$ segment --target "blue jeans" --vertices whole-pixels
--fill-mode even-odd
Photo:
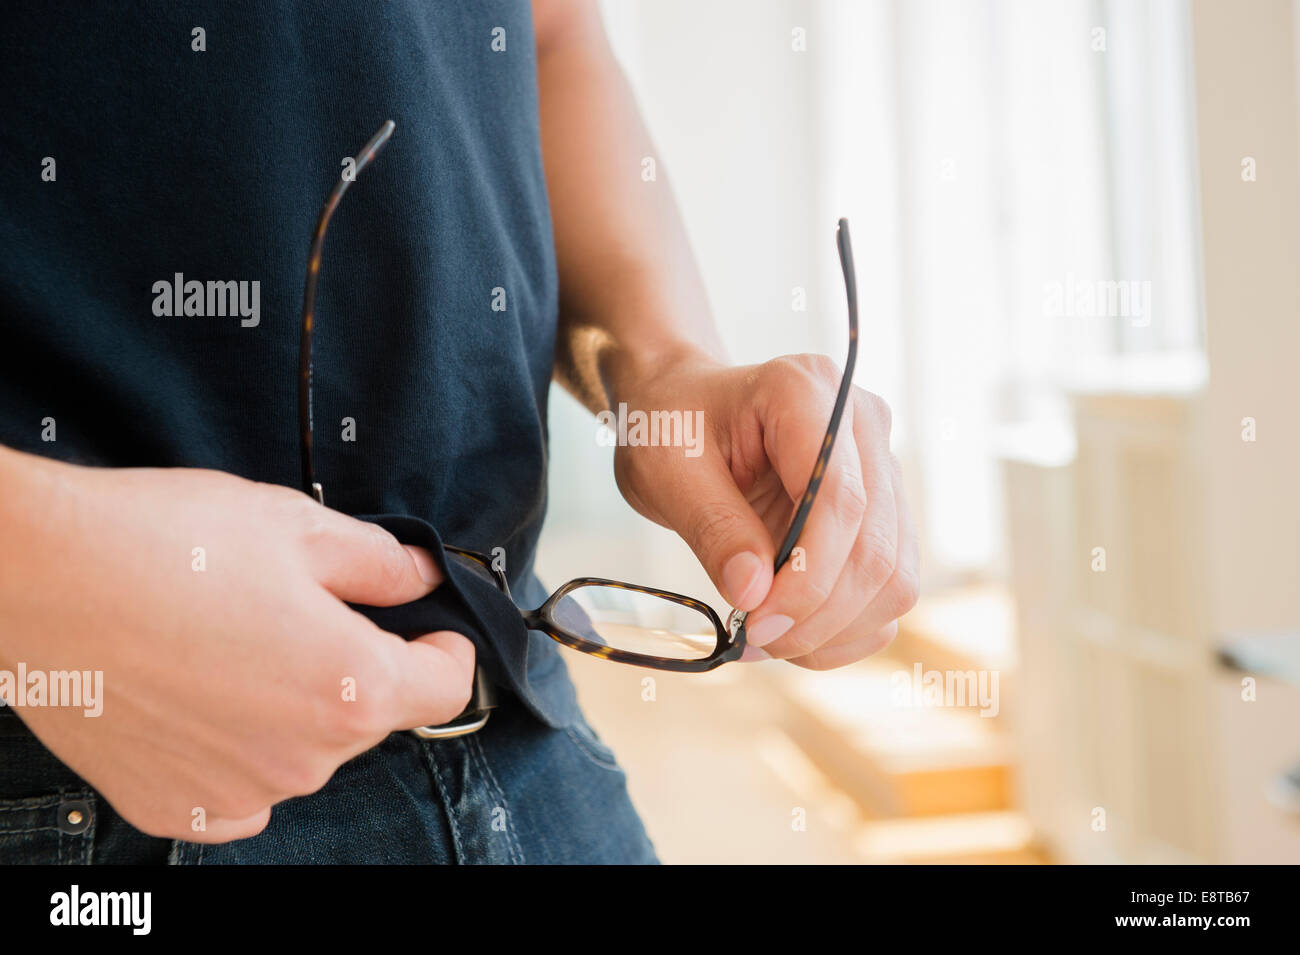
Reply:
[[[398,732],[341,767],[321,791],[276,805],[266,830],[251,838],[214,846],[149,837],[130,826],[89,786],[30,735],[0,738],[0,864],[170,863],[175,864],[328,863],[397,864],[655,863],[655,852],[628,797],[625,777],[611,753],[581,718],[567,729],[554,729],[541,722],[505,691],[498,707],[478,734],[434,742]]]

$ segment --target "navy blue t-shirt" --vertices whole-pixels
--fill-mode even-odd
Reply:
[[[516,596],[535,607],[544,595],[531,570],[545,505],[546,401],[552,370],[557,300],[553,239],[540,152],[535,54],[529,5],[523,0],[332,0],[328,3],[172,2],[69,9],[40,2],[7,7],[0,110],[0,444],[85,465],[208,467],[289,486],[300,485],[296,395],[300,312],[310,235],[324,199],[349,158],[391,117],[397,129],[385,149],[351,186],[329,228],[315,309],[315,466],[329,505],[347,513],[415,515],[436,527],[445,542],[487,552],[502,547]],[[554,721],[566,721],[572,693],[552,643],[532,633],[527,667],[534,686],[527,699]],[[238,314],[177,315],[170,288],[179,281],[246,283]]]

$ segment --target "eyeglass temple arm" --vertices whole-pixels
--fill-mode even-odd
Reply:
[[[849,347],[844,370],[827,430],[806,489],[802,497],[774,562],[774,574],[780,571],[791,555],[801,533],[824,475],[852,385],[857,352],[858,332],[858,314],[855,271],[848,220],[842,217],[838,222],[836,240],[845,284],[849,319]],[[747,615],[746,611],[736,610],[729,616],[728,627],[734,641],[743,636]]]
[[[846,290],[849,319],[849,346],[847,358],[829,424],[809,481],[775,560],[774,572],[778,572],[788,560],[806,521],[823,478],[852,385],[857,351],[858,329],[858,317],[855,273],[848,221],[842,217],[838,223],[836,238]]]
[[[324,504],[323,486],[315,480],[312,456],[313,438],[312,392],[312,345],[316,292],[324,239],[329,222],[343,195],[359,173],[367,166],[392,135],[396,125],[389,119],[364,146],[356,158],[350,175],[342,173],[328,196],[317,220],[310,249],[301,320],[298,405],[300,448],[303,490],[313,496],[319,503]]]

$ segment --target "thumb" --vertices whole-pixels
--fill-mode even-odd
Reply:
[[[405,657],[400,668],[401,678],[394,697],[399,729],[406,729],[426,725],[435,726],[451,721],[462,712],[470,700],[475,669],[475,646],[468,638],[450,631],[438,631],[395,646]]]
[[[687,542],[724,598],[736,609],[751,610],[759,605],[772,585],[773,546],[767,529],[738,488],[729,470],[719,457],[706,455],[691,461],[688,468],[691,479],[669,492],[659,508],[665,522]]]
[[[317,504],[307,556],[317,578],[326,589],[342,600],[373,606],[395,606],[420,599],[441,583],[441,574],[427,550],[401,544],[395,536],[379,525],[350,517]]]

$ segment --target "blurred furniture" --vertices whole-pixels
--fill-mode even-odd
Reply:
[[[1201,533],[1204,490],[1197,464],[1199,399],[1185,397],[1097,394],[1075,399],[1078,452],[1073,462],[1059,467],[1018,460],[1004,461],[1021,667],[1015,723],[1023,805],[1035,828],[1059,858],[1071,862],[1300,862],[1300,813],[1287,808],[1287,776],[1300,760],[1300,641],[1282,636],[1217,642],[1208,616],[1207,543]],[[1245,676],[1254,680],[1253,693],[1242,694]]]
[[[1007,459],[1004,466],[1022,676],[1016,730],[1022,754],[1022,796],[1029,816],[1057,854],[1068,862],[1154,862],[1207,861],[1215,857],[1217,804],[1212,701],[1213,652],[1204,619],[1191,400],[1173,396],[1100,394],[1075,397],[1077,456],[1065,467]]]
[[[1300,633],[1281,633],[1230,637],[1220,641],[1218,656],[1222,666],[1216,680],[1216,700],[1221,718],[1222,778],[1228,812],[1222,862],[1293,864],[1300,862],[1300,731]]]

